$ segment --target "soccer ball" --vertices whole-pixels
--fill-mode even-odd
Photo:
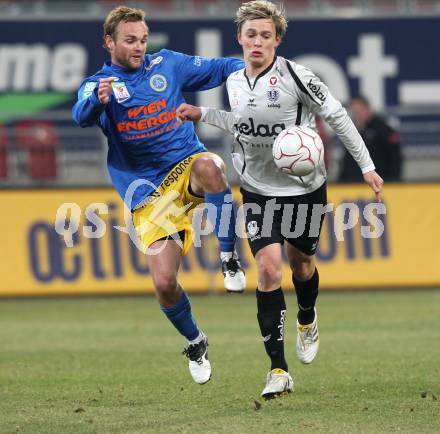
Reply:
[[[319,164],[323,157],[324,149],[322,141],[319,135],[313,130],[304,126],[296,126],[283,130],[276,138],[273,145],[273,155],[274,161],[277,167],[288,174],[300,177],[311,174]]]

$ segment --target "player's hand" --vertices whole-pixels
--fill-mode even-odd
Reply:
[[[381,202],[381,194],[384,182],[382,178],[378,175],[376,171],[372,170],[374,171],[367,172],[363,175],[365,182],[371,187],[375,194],[377,202]]]
[[[202,114],[200,107],[195,106],[185,103],[184,103],[180,105],[176,111],[176,115],[179,121],[182,123],[187,120],[191,121],[196,122],[200,121]]]
[[[99,80],[98,94],[98,98],[101,104],[106,104],[110,101],[109,100],[112,90],[112,82],[115,81],[115,77],[110,77],[108,78],[103,78]]]

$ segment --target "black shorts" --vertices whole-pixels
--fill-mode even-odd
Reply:
[[[285,240],[302,252],[308,255],[314,255],[317,247],[327,204],[327,195],[326,182],[321,187],[310,193],[297,196],[278,197],[264,196],[241,189],[245,216],[247,238],[253,255],[265,246],[275,243],[283,244]]]

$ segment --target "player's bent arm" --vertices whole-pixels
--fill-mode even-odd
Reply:
[[[194,106],[183,102],[176,111],[176,115],[182,123],[186,120],[197,122],[204,122],[224,130],[225,131],[231,133],[235,133],[235,126],[238,121],[238,117],[233,114],[234,113],[207,107],[202,107]]]
[[[210,124],[234,135],[237,129],[236,126],[239,122],[239,117],[232,112],[217,109],[208,107],[200,107],[201,111],[201,117],[200,121]]]
[[[97,93],[98,87],[96,82],[84,82],[78,92],[78,100],[72,108],[72,116],[74,120],[79,126],[84,127],[92,126],[99,123],[99,119],[104,110],[106,105],[100,102]]]
[[[358,164],[363,174],[376,170],[368,150],[363,140],[351,119],[339,101],[334,98],[329,92],[328,94],[325,103],[317,113],[324,118],[336,133],[343,143],[347,150]]]
[[[183,91],[196,91],[207,90],[221,85],[228,77],[232,73],[244,67],[244,63],[241,59],[233,58],[208,58],[197,56],[189,56],[182,53],[171,52],[176,62],[176,74],[181,80]]]
[[[338,135],[349,152],[358,164],[364,174],[375,169],[375,168],[364,142],[346,111],[342,106],[340,102],[333,97],[328,88],[314,73],[304,66],[287,61],[286,65],[296,84],[297,94],[298,97],[312,113],[317,114],[324,118]]]

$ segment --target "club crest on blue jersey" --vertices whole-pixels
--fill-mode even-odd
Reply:
[[[162,92],[166,90],[167,86],[167,81],[165,77],[163,75],[159,74],[154,74],[150,79],[150,85],[152,89],[158,92]]]

